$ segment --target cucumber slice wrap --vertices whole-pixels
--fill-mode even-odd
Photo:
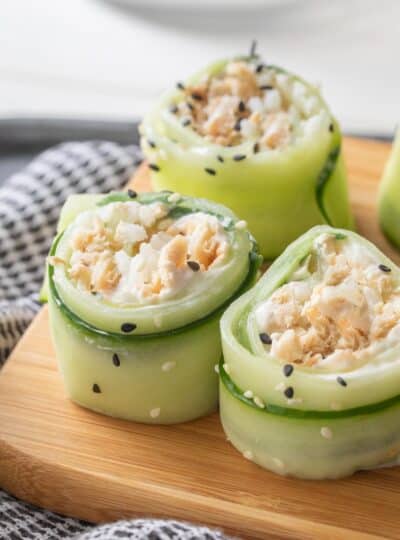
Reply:
[[[399,225],[400,221],[400,131],[398,127],[395,136],[390,155],[385,166],[379,188],[378,203],[378,210],[380,225],[382,230],[390,242],[400,250],[400,229]]]
[[[270,336],[267,347],[263,342],[255,315],[260,305],[268,301],[284,285],[303,278],[297,273],[314,249],[316,239],[322,235],[329,235],[339,243],[351,242],[357,253],[366,252],[383,275],[390,275],[396,291],[400,290],[400,270],[396,265],[367,240],[350,231],[323,226],[316,226],[288,247],[253,288],[231,304],[222,317],[221,324],[223,355],[219,368],[220,378],[220,407],[222,424],[230,441],[248,458],[262,466],[280,474],[312,479],[337,478],[351,474],[357,470],[396,464],[400,449],[400,341],[395,340],[385,342],[361,362],[352,365],[347,363],[324,366],[322,361],[316,365],[290,363],[272,354],[270,344],[275,335]]]
[[[172,307],[166,323],[158,322],[155,330],[151,323],[146,324],[146,316],[154,322],[155,317],[164,315],[164,306],[162,302],[152,305],[116,306],[75,286],[63,267],[52,262],[52,258],[65,256],[70,236],[76,227],[78,217],[84,212],[91,212],[106,205],[131,201],[128,195],[121,193],[82,199],[78,196],[68,200],[62,214],[63,219],[50,253],[47,275],[51,331],[58,361],[63,377],[67,395],[75,402],[90,409],[112,416],[147,423],[170,424],[188,421],[210,413],[216,409],[218,400],[218,379],[215,368],[221,355],[219,321],[222,313],[229,303],[253,285],[257,277],[261,261],[255,242],[245,230],[235,228],[236,218],[231,212],[223,207],[204,201],[181,197],[178,202],[168,202],[171,193],[140,194],[134,199],[141,204],[160,202],[168,206],[168,216],[194,214],[199,211],[217,216],[223,224],[232,249],[224,271],[229,273],[234,262],[241,272],[237,282],[225,276],[226,294],[208,292],[208,306],[202,306],[196,316],[195,295],[186,306],[187,297],[179,297],[172,306],[177,311],[175,319]],[[136,321],[137,328],[126,334],[121,328],[121,320],[128,322]],[[75,309],[79,300],[84,305],[83,309]],[[70,293],[70,288],[74,288],[76,295]]]
[[[151,177],[155,189],[169,189],[190,195],[209,198],[227,205],[241,218],[247,221],[250,230],[259,244],[262,255],[267,259],[274,259],[297,237],[315,225],[324,224],[350,229],[354,226],[349,205],[346,174],[341,148],[342,139],[340,128],[320,94],[319,90],[299,77],[276,66],[267,66],[271,73],[286,76],[290,87],[297,83],[303,85],[309,99],[313,100],[323,119],[317,129],[301,136],[293,135],[293,140],[283,148],[260,150],[255,145],[257,139],[250,135],[238,143],[230,146],[219,144],[204,137],[189,125],[184,125],[175,112],[171,112],[171,104],[180,105],[188,97],[179,89],[166,93],[155,107],[145,118],[140,128],[142,148],[152,168]],[[194,85],[208,77],[220,74],[231,61],[224,60],[215,63],[189,79],[185,86]],[[259,62],[258,58],[246,58],[247,63],[256,66]]]

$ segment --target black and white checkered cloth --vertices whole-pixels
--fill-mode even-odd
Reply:
[[[44,152],[21,172],[8,179],[0,189],[0,367],[6,360],[12,349],[39,309],[38,294],[43,278],[45,260],[55,231],[60,209],[68,195],[81,192],[103,193],[124,187],[141,158],[139,148],[135,146],[123,147],[110,142],[95,141],[82,143],[66,143]],[[63,538],[79,540],[104,540],[121,539],[144,540],[223,540],[227,538],[220,532],[173,521],[155,520],[150,519],[119,522],[99,527],[83,522],[44,511],[19,501],[0,490],[0,540],[55,540]]]

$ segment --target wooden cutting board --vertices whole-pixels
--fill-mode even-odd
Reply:
[[[217,414],[194,422],[170,427],[147,426],[109,418],[80,408],[65,398],[49,335],[47,309],[43,308],[27,331],[0,374],[0,486],[22,499],[61,513],[95,522],[100,522],[136,516],[171,517],[223,528],[227,532],[247,539],[347,539],[400,538],[400,468],[357,473],[353,477],[338,481],[304,481],[276,476],[244,459],[225,439]],[[345,148],[350,178],[351,199],[359,230],[400,263],[400,258],[386,243],[378,229],[375,213],[377,183],[389,150],[388,144],[347,138]],[[147,171],[143,168],[132,182],[136,189],[149,189]]]

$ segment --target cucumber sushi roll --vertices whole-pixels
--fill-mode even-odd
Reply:
[[[295,75],[275,66],[264,63],[255,55],[216,62],[163,96],[141,125],[141,144],[148,161],[155,189],[170,189],[190,195],[209,198],[226,205],[248,223],[264,257],[271,259],[279,255],[288,244],[315,225],[325,224],[352,229],[353,223],[349,206],[346,176],[341,149],[341,134],[339,126],[317,88]]]
[[[175,193],[139,194],[130,190],[129,194],[95,195],[77,195],[68,199],[61,215],[58,235],[53,244],[48,262],[48,297],[53,341],[68,396],[80,405],[111,416],[142,422],[168,424],[186,421],[211,413],[217,407],[218,379],[215,369],[221,355],[219,320],[222,312],[233,299],[254,283],[260,262],[256,247],[243,222],[225,207],[200,199],[184,197]]]
[[[311,479],[323,479],[343,477],[357,470],[398,464],[400,452],[400,270],[372,244],[354,233],[325,226],[317,226],[298,239],[275,262],[254,288],[247,292],[227,309],[221,321],[224,360],[220,364],[220,410],[223,426],[229,440],[247,458],[276,473]]]

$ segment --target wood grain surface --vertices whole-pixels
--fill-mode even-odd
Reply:
[[[47,308],[37,316],[0,374],[0,486],[22,499],[61,513],[95,522],[138,516],[171,517],[223,528],[227,532],[247,539],[349,539],[400,538],[400,468],[358,473],[347,479],[336,481],[304,481],[276,476],[246,460],[226,441],[217,415],[172,427],[142,425],[110,418],[80,408],[65,398],[49,335]],[[400,257],[392,251],[379,232],[375,212],[377,182],[389,150],[387,144],[351,139],[344,141],[349,171],[351,198],[359,230],[400,263]],[[133,182],[136,189],[148,188],[147,171],[143,167]]]

